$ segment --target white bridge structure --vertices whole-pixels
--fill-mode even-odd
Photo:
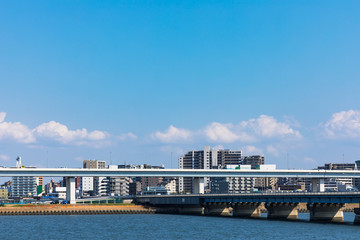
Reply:
[[[220,169],[210,169],[212,170],[204,169],[94,169],[72,168],[0,168],[0,177],[30,176],[57,177],[66,177],[67,201],[72,204],[75,203],[75,177],[194,177],[194,194],[204,194],[204,177],[280,177],[303,178],[312,178],[313,192],[324,192],[324,180],[327,178],[360,178],[360,171],[356,170],[264,170]]]

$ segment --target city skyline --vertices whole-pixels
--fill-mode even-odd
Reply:
[[[101,3],[94,1],[83,3],[66,2],[37,6],[25,1],[19,4],[0,2],[0,31],[4,37],[0,39],[0,166],[15,166],[16,155],[22,156],[24,165],[43,167],[80,167],[84,159],[96,159],[115,164],[150,164],[176,168],[180,156],[191,150],[201,150],[205,146],[243,151],[244,155],[265,155],[265,162],[275,164],[280,168],[310,169],[331,162],[353,162],[360,159],[360,99],[357,93],[359,88],[360,34],[357,26],[359,2],[353,1],[344,2],[332,1],[285,2],[271,1],[227,3],[223,2],[121,3]]]

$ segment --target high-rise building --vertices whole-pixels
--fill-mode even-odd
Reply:
[[[83,163],[83,168],[92,169],[105,169],[106,167],[106,163],[105,161],[93,160],[84,160]]]
[[[227,165],[240,165],[242,161],[242,151],[223,150],[215,149],[210,149],[210,146],[205,146],[203,150],[195,151],[189,151],[184,155],[179,157],[179,169],[212,169],[223,168]],[[179,193],[192,192],[193,190],[193,178],[189,177],[180,177],[178,182],[178,186],[177,188]],[[210,178],[204,178],[204,185],[206,190],[210,192]]]
[[[253,155],[251,156],[245,156],[242,162],[242,164],[249,165],[251,166],[251,169],[259,169],[261,164],[262,166],[265,162],[265,157],[261,155]],[[255,182],[255,187],[259,189],[263,190],[270,187],[275,182],[276,184],[276,179],[272,178],[273,179],[265,178],[254,178]]]
[[[13,177],[12,194],[11,196],[14,198],[17,197],[31,197],[36,196],[37,191],[36,186],[36,177],[26,176],[16,176],[18,177]]]
[[[43,177],[20,176],[19,176],[17,177],[12,177],[12,191],[11,195],[13,198],[18,197],[30,197],[37,196],[38,192],[37,190],[37,186],[42,186],[43,184]],[[26,167],[22,165],[21,167],[24,168],[36,168],[34,167]]]
[[[105,178],[95,177],[82,177],[81,180],[81,194],[84,195],[94,195],[103,194],[103,187],[104,183],[102,183],[104,179]],[[106,163],[105,161],[93,160],[84,160],[83,163],[83,168],[92,169],[105,169],[106,167]]]
[[[264,164],[265,162],[265,157],[261,155],[254,155],[250,156],[245,156],[242,162],[242,164],[249,165],[251,165],[251,169],[257,169],[258,167],[259,166]]]
[[[108,180],[108,195],[123,196],[128,196],[129,194],[129,190],[130,178],[128,177],[109,177]]]

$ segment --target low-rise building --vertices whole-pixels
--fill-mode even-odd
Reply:
[[[66,187],[55,187],[55,188],[53,193],[57,194],[57,197],[62,199],[66,199]]]
[[[0,199],[8,199],[8,193],[9,195],[8,189],[0,189]]]
[[[213,177],[215,178],[211,178],[211,193],[216,194],[226,194],[249,193],[254,189],[255,185],[255,178],[245,177]]]

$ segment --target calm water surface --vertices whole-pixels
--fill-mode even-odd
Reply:
[[[307,222],[308,214],[299,214],[302,221],[291,222],[285,221],[271,221],[263,219],[246,219],[219,217],[189,216],[180,215],[77,215],[27,216],[0,216],[0,239],[119,239],[250,239],[355,239],[360,240],[360,226],[355,226],[349,223],[341,224],[329,224],[311,223]],[[345,220],[351,222],[354,217],[354,213],[345,213]]]

